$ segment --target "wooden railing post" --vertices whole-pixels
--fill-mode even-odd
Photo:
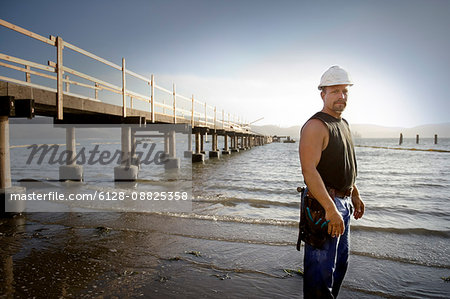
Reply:
[[[154,101],[154,89],[155,83],[154,76],[152,73],[151,78],[151,120],[153,124],[155,121]]]
[[[214,107],[214,130],[216,130],[216,107]],[[214,150],[216,150],[215,148]]]
[[[194,114],[194,95],[192,95],[192,101],[191,116],[191,126],[193,129],[195,125]]]
[[[207,105],[205,101],[204,105],[205,111],[205,127],[207,124]]]
[[[175,83],[173,83],[173,123],[176,124],[176,94]]]
[[[98,90],[99,84],[97,83],[95,83],[95,88],[96,86],[95,91],[95,99],[98,100]]]
[[[29,83],[31,82],[31,76],[29,72],[26,72],[26,82]],[[29,70],[31,69],[30,66],[27,65],[25,66],[26,70],[30,71]]]
[[[66,87],[66,92],[70,92],[70,86],[69,79],[70,79],[68,75],[65,75]]]
[[[56,102],[57,110],[57,119],[62,121],[63,117],[63,51],[64,43],[62,38],[58,36],[56,39],[57,55],[57,104]]]
[[[125,58],[122,58],[122,89],[123,107],[123,113],[122,111],[123,117],[125,117],[127,116],[126,111],[126,65]]]

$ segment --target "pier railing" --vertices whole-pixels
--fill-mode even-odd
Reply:
[[[121,96],[122,117],[127,117],[127,108],[151,112],[151,121],[155,122],[155,113],[161,114],[170,117],[173,123],[190,123],[192,127],[201,126],[212,128],[239,131],[244,130],[243,125],[239,118],[204,102],[198,100],[193,96],[187,97],[176,92],[176,85],[174,83],[171,90],[156,84],[155,75],[147,77],[127,69],[125,58],[122,58],[121,65],[109,61],[72,44],[59,37],[52,36],[48,38],[0,19],[0,25],[28,37],[42,42],[55,48],[56,54],[56,61],[48,60],[48,65],[42,64],[6,54],[0,52],[0,66],[12,70],[21,72],[26,75],[21,79],[14,78],[0,74],[0,80],[11,82],[45,90],[56,92],[57,96],[56,106],[58,119],[63,119],[64,95],[70,95],[95,101],[106,100],[100,96],[100,91],[111,92]],[[99,78],[63,64],[64,49],[68,49],[101,63],[121,73],[122,82],[121,86],[112,83],[107,79]],[[148,86],[147,92],[138,91],[126,84],[133,78]],[[32,83],[31,75],[56,81],[56,88],[51,87],[52,84],[44,84]],[[71,92],[71,85],[90,91],[93,97]],[[145,103],[148,107],[144,109],[136,107],[136,100]]]

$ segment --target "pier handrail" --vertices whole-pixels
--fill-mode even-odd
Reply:
[[[47,38],[1,19],[0,26],[7,28],[56,48],[56,62],[48,60],[48,66],[6,54],[0,53],[0,66],[25,73],[25,81],[0,75],[1,80],[49,90],[57,93],[57,119],[63,119],[63,95],[73,95],[95,101],[100,101],[98,91],[105,90],[122,95],[122,116],[126,118],[128,106],[133,109],[133,99],[139,100],[150,104],[151,121],[155,123],[155,106],[163,109],[161,114],[173,117],[173,124],[181,120],[188,122],[193,126],[203,126],[218,129],[232,129],[236,131],[243,131],[243,124],[236,120],[236,116],[224,112],[218,113],[217,108],[199,100],[193,96],[187,97],[177,93],[174,84],[172,91],[155,83],[155,78],[153,74],[149,78],[132,71],[126,68],[125,58],[122,59],[122,65],[116,64],[68,42],[59,37],[51,36]],[[63,65],[63,53],[64,47],[122,72],[122,86],[118,86],[107,81]],[[149,85],[149,94],[145,95],[127,88],[127,74]],[[94,98],[79,94],[70,93],[70,84],[94,90],[95,94]],[[56,89],[48,86],[31,82],[31,75],[42,77],[47,79],[56,80]],[[171,97],[172,102],[168,104],[158,101],[155,93],[155,89]],[[68,74],[93,83],[92,85],[77,81],[73,78],[69,78]],[[224,119],[226,114],[228,118]]]

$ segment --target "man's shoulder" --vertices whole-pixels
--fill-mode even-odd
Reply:
[[[328,144],[329,132],[328,128],[325,122],[319,119],[314,118],[310,118],[305,124],[302,128],[300,136],[300,145],[305,144],[316,144],[318,149],[324,150]]]
[[[325,113],[324,113],[320,111],[310,117],[305,123],[302,128],[302,131],[305,126],[311,126],[316,127],[314,126],[322,127],[326,127],[326,120],[324,117]]]
[[[327,133],[328,131],[327,127],[324,121],[318,118],[310,118],[304,125],[302,128],[302,133],[306,132],[319,133]]]

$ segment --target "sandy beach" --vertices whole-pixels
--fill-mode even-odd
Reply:
[[[282,244],[271,227],[260,225],[251,229],[244,224],[222,223],[206,220],[176,218],[153,214],[125,213],[36,213],[2,220],[0,224],[1,254],[0,298],[170,298],[289,298],[302,297],[302,276],[293,273],[289,274],[285,270],[301,269],[301,253],[296,251],[294,246]],[[370,298],[375,296],[343,288],[341,298]],[[293,255],[299,259],[292,260]]]

